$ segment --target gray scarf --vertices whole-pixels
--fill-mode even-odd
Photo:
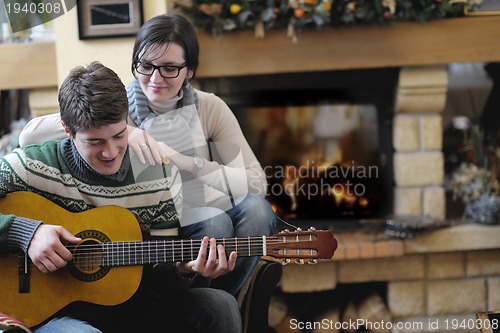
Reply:
[[[143,124],[156,116],[149,106],[147,97],[146,97],[141,88],[138,79],[136,79],[127,86],[127,95],[129,103],[129,116],[138,128],[144,129]],[[186,81],[183,85],[182,89],[183,91],[183,98],[178,101],[177,105],[177,109],[194,104],[197,110],[198,108],[198,96],[190,84]]]
[[[166,114],[159,116],[149,107],[147,98],[144,94],[137,79],[127,86],[127,94],[129,101],[129,116],[138,128],[144,130],[156,140],[164,142],[177,151],[188,156],[192,156],[197,155],[196,148],[207,144],[198,115],[198,96],[190,84],[186,82],[182,87],[183,97],[177,102],[176,109],[167,112]],[[193,207],[206,205],[204,195],[204,190],[203,185],[188,172],[181,172],[183,181],[184,205]]]

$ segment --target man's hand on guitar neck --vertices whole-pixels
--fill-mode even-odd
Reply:
[[[62,226],[41,224],[38,228],[33,237],[28,248],[28,254],[35,266],[44,273],[52,272],[58,269],[66,266],[67,262],[73,258],[72,253],[67,249],[63,243],[77,244],[82,241],[82,239],[74,236]]]
[[[216,245],[216,240],[213,238],[204,237],[201,243],[200,249],[196,260],[187,262],[178,262],[176,265],[178,272],[185,275],[193,273],[199,274],[205,277],[216,278],[233,270],[235,266],[237,255],[235,251],[231,252],[228,259],[224,248],[221,244]]]

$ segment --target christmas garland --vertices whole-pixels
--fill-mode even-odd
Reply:
[[[177,0],[174,5],[191,18],[195,26],[207,32],[217,35],[227,32],[245,29],[254,29],[256,38],[263,38],[266,31],[273,29],[287,29],[289,36],[296,39],[296,32],[300,32],[308,27],[312,27],[317,30],[321,30],[329,24],[336,27],[349,25],[372,24],[385,24],[400,21],[413,21],[421,23],[431,20],[452,17],[462,16],[466,7],[470,10],[480,5],[482,0]]]

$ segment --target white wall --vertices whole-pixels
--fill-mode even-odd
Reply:
[[[56,51],[58,78],[59,85],[63,81],[71,69],[78,65],[85,65],[95,60],[99,61],[114,70],[120,77],[125,85],[129,83],[133,78],[130,69],[131,60],[134,38],[120,38],[89,40],[81,41],[78,37],[78,28],[77,9],[73,8],[71,11],[54,20],[54,29],[56,37]],[[167,12],[167,4],[166,0],[143,0],[144,17],[144,21],[156,15]]]

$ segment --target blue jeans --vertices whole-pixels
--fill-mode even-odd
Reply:
[[[187,290],[162,299],[153,299],[143,303],[139,306],[126,308],[125,312],[108,312],[109,308],[97,306],[91,313],[88,309],[81,312],[86,314],[87,321],[78,318],[79,311],[74,311],[72,315],[66,315],[54,318],[42,326],[35,329],[34,333],[118,333],[139,332],[214,333],[231,333],[242,332],[242,323],[237,301],[228,293],[222,290],[207,288],[200,288]],[[95,314],[103,324],[99,329],[88,323],[92,321],[90,313]]]
[[[101,333],[102,331],[96,328],[87,322],[76,319],[66,316],[62,317],[58,317],[54,318],[47,323],[34,330],[35,333],[62,333],[66,332],[91,333]]]
[[[260,196],[252,195],[248,195],[245,199],[236,206],[224,212],[222,211],[217,215],[212,212],[217,208],[209,207],[205,207],[195,208],[183,211],[183,219],[189,219],[200,222],[185,226],[180,228],[180,236],[185,239],[200,239],[206,236],[217,238],[224,238],[239,237],[244,238],[250,236],[267,236],[272,235],[276,226],[276,217],[269,202]],[[222,289],[237,297],[241,289],[252,274],[261,257],[256,256],[254,257],[238,257],[234,271],[217,278],[213,281],[198,275],[193,283],[193,287],[212,287]],[[202,219],[206,215],[215,216],[208,219]]]

